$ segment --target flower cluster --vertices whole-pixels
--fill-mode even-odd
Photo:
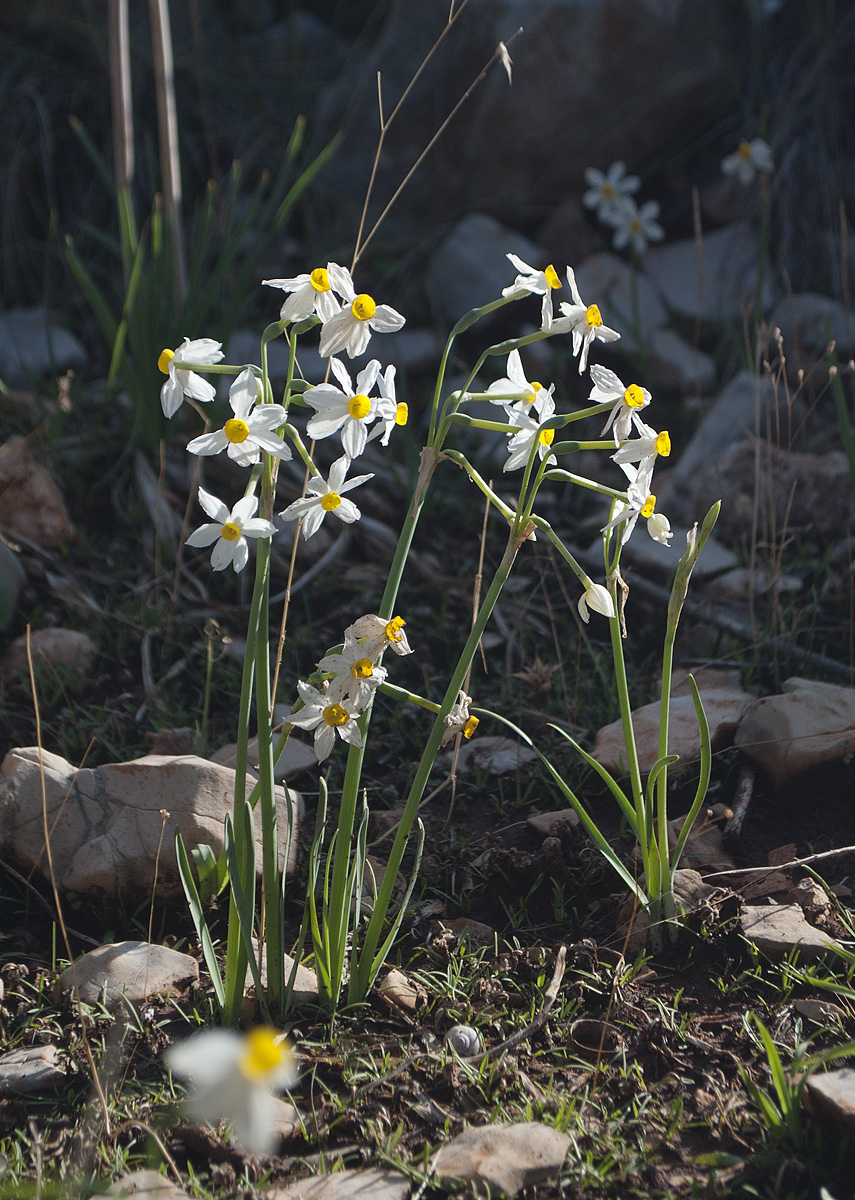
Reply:
[[[640,186],[639,177],[625,174],[625,164],[619,161],[612,164],[605,173],[595,168],[587,168],[584,173],[588,188],[583,197],[583,204],[594,211],[601,222],[613,228],[613,246],[617,249],[625,249],[630,244],[637,255],[644,254],[650,242],[664,239],[664,231],[657,221],[661,206],[654,200],[647,201],[639,207],[634,197]]]
[[[317,664],[318,671],[323,677],[320,687],[298,680],[299,699],[288,718],[288,724],[314,732],[314,748],[319,763],[327,758],[334,748],[336,732],[348,744],[361,748],[363,738],[357,720],[371,704],[376,688],[385,681],[388,671],[378,663],[387,648],[399,655],[412,653],[404,630],[405,622],[400,616],[387,620],[373,613],[360,618],[346,629],[341,649],[327,654]]]

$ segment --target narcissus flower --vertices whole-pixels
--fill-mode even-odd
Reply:
[[[408,404],[397,401],[395,380],[396,366],[391,363],[378,378],[378,387],[381,394],[376,406],[377,422],[369,435],[369,442],[382,434],[380,444],[387,447],[393,427],[406,425],[408,420]]]
[[[503,289],[502,296],[508,296],[517,293],[530,293],[542,296],[541,329],[550,329],[553,317],[552,291],[561,289],[562,283],[555,269],[551,264],[542,269],[534,268],[512,253],[505,255],[519,272],[513,284]]]
[[[640,179],[636,176],[627,176],[624,162],[619,161],[612,164],[605,173],[595,168],[588,168],[583,172],[590,189],[583,194],[583,204],[587,207],[596,210],[597,218],[610,225],[622,203],[632,193],[636,192],[640,185]]]
[[[556,462],[555,458],[550,453],[549,448],[554,441],[556,430],[552,428],[541,430],[540,425],[555,414],[555,405],[553,397],[554,384],[548,388],[539,390],[526,413],[518,408],[506,410],[513,424],[519,428],[519,432],[511,436],[508,445],[509,457],[502,468],[505,472],[517,469],[527,463],[533,445],[537,443],[537,453],[542,461],[549,454],[549,462]]]
[[[258,498],[254,496],[245,496],[230,510],[224,503],[200,487],[198,491],[199,503],[208,515],[213,518],[213,522],[202,525],[187,537],[186,545],[196,547],[206,547],[215,542],[210,563],[216,572],[233,565],[235,572],[243,570],[248,560],[248,549],[247,538],[271,537],[276,529],[270,521],[254,516],[258,506]]]
[[[444,747],[460,733],[468,740],[472,737],[480,723],[478,718],[470,714],[471,697],[461,690],[455,703],[445,718],[446,727],[441,738],[440,746]]]
[[[580,616],[585,623],[589,623],[589,609],[611,618],[615,616],[615,610],[611,595],[604,586],[594,583],[588,578],[585,586],[585,590],[579,600],[577,605]]]
[[[332,674],[333,678],[327,681],[327,695],[332,699],[351,699],[358,711],[363,711],[371,699],[372,692],[386,679],[387,671],[383,666],[376,666],[361,644],[355,640],[346,640],[341,651],[325,655],[318,663],[319,670]]]
[[[652,397],[649,391],[634,383],[626,386],[614,372],[598,364],[594,364],[589,371],[594,384],[588,399],[598,404],[613,404],[612,410],[602,431],[604,435],[612,426],[616,445],[620,445],[630,434],[633,425],[640,429],[642,425],[640,413],[650,402]]]
[[[346,350],[350,358],[363,354],[368,344],[372,331],[383,333],[392,332],[402,328],[406,318],[388,305],[378,305],[370,295],[364,293],[357,295],[349,271],[331,262],[328,266],[328,276],[331,287],[345,300],[345,307],[322,325],[319,350],[322,357],[327,357]]]
[[[615,228],[612,245],[616,249],[623,249],[631,244],[636,253],[640,255],[646,252],[649,242],[657,242],[664,239],[665,234],[663,229],[656,219],[661,211],[657,201],[651,200],[638,207],[632,197],[626,197],[616,213],[612,223]]]
[[[323,439],[340,430],[342,446],[347,456],[352,460],[363,453],[368,437],[368,427],[377,415],[377,398],[368,395],[374,386],[380,370],[380,361],[372,360],[357,374],[355,390],[350,376],[343,364],[336,358],[331,358],[330,366],[341,387],[326,382],[307,389],[303,397],[307,404],[317,410],[307,423],[307,432],[313,439]]]
[[[511,417],[513,412],[527,412],[545,390],[542,384],[536,381],[528,381],[523,368],[519,350],[515,349],[508,355],[507,366],[507,376],[493,382],[487,389],[488,394],[495,393],[502,397],[517,392],[520,398],[514,401],[501,398],[492,399],[491,403],[503,405]]]
[[[599,307],[595,304],[585,305],[579,292],[573,269],[567,266],[567,276],[573,300],[572,304],[565,302],[560,303],[560,310],[563,316],[553,323],[553,332],[571,331],[573,339],[573,354],[580,354],[579,373],[583,372],[587,364],[588,351],[592,341],[596,339],[606,342],[618,340],[621,336],[618,332],[604,325]]]
[[[297,681],[298,692],[305,707],[288,715],[287,722],[292,725],[314,731],[314,748],[318,762],[324,761],[333,750],[336,732],[348,744],[361,748],[362,738],[356,719],[360,714],[352,700],[344,697],[337,699],[330,694],[326,688],[321,691],[302,681]]]
[[[283,303],[280,310],[280,319],[286,322],[298,322],[316,314],[323,321],[328,321],[340,311],[341,306],[334,294],[329,278],[329,268],[335,264],[327,264],[327,267],[318,267],[309,274],[301,274],[295,277],[263,280],[262,284],[291,293]]]
[[[273,431],[286,421],[285,409],[279,404],[256,405],[259,395],[258,380],[248,367],[238,375],[230,388],[229,397],[234,416],[227,421],[222,429],[194,438],[187,446],[188,452],[203,456],[217,454],[226,448],[228,456],[242,466],[250,466],[258,462],[262,451],[282,460],[291,459],[291,448]]]
[[[399,615],[388,619],[373,614],[367,614],[356,621],[345,630],[345,638],[347,642],[359,641],[366,657],[374,661],[389,647],[398,655],[405,655],[412,652],[404,629],[406,622]]]
[[[774,169],[774,160],[771,148],[767,142],[760,138],[755,138],[750,141],[741,141],[736,151],[722,160],[721,169],[725,174],[734,175],[742,185],[749,185],[758,173],[771,173]]]
[[[646,519],[648,532],[652,539],[667,546],[673,534],[668,520],[663,514],[655,512],[656,497],[651,492],[653,468],[653,460],[646,458],[638,469],[629,463],[619,464],[630,481],[627,491],[627,503],[618,502],[615,517],[602,529],[603,533],[620,526],[621,544],[626,544],[640,516]]]
[[[275,1092],[293,1087],[297,1079],[296,1062],[290,1045],[278,1029],[262,1026],[250,1030],[244,1034],[230,1030],[204,1030],[167,1049],[165,1057],[168,1067],[177,1077],[189,1080],[191,1089],[185,1106],[192,1120],[205,1123],[226,1119],[231,1125],[231,1140],[251,1154],[265,1154],[273,1151],[276,1140],[276,1111]]]
[[[357,476],[346,482],[345,477],[351,461],[345,454],[331,465],[327,482],[320,475],[308,480],[307,491],[311,494],[293,502],[279,515],[286,521],[303,518],[303,535],[307,540],[319,529],[327,513],[332,512],[345,523],[354,523],[362,514],[353,502],[344,498],[345,493],[373,478],[373,473]]]
[[[638,419],[635,424],[640,436],[627,442],[611,457],[617,464],[622,466],[627,463],[638,462],[641,470],[648,470],[652,473],[654,463],[658,456],[667,457],[671,454],[671,440],[667,430],[659,432]]]
[[[169,377],[162,387],[160,395],[163,412],[168,418],[172,417],[181,405],[185,395],[204,403],[214,401],[215,388],[190,369],[178,369],[173,364],[173,359],[191,361],[201,366],[220,362],[224,356],[221,343],[208,338],[191,340],[185,337],[183,343],[174,351],[164,348],[158,360],[158,368]]]

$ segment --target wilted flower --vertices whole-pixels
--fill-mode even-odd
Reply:
[[[186,338],[176,351],[164,349],[158,359],[158,368],[169,377],[160,390],[161,404],[165,416],[171,418],[182,404],[185,395],[204,403],[213,401],[216,391],[211,384],[189,369],[178,369],[173,364],[173,359],[194,361],[200,365],[210,365],[220,362],[224,356],[221,343],[208,338],[192,340]]]
[[[316,314],[323,321],[328,321],[340,311],[341,307],[332,290],[329,278],[329,269],[336,264],[327,264],[326,268],[318,267],[309,274],[301,274],[295,277],[263,280],[264,285],[278,288],[291,293],[283,303],[280,310],[280,319],[286,322],[298,322]]]
[[[542,269],[534,268],[512,253],[507,253],[507,257],[519,273],[513,284],[503,289],[502,295],[507,296],[522,292],[542,295],[541,325],[542,329],[550,329],[553,320],[552,291],[560,289],[562,285],[555,269],[551,264]]]
[[[650,403],[652,397],[649,391],[634,383],[626,387],[614,372],[598,364],[594,364],[589,371],[594,384],[588,399],[598,404],[614,404],[610,415],[602,431],[603,435],[612,426],[616,445],[620,445],[629,436],[633,424],[640,429],[642,424],[639,412]]]
[[[364,293],[357,295],[349,271],[331,262],[328,267],[329,284],[346,302],[345,307],[322,325],[319,350],[322,357],[328,357],[345,349],[351,358],[361,355],[367,347],[372,331],[384,333],[399,330],[406,321],[402,315],[388,305],[378,305],[370,295]]]
[[[340,384],[340,388],[330,383],[323,383],[307,389],[302,398],[316,411],[307,424],[307,432],[311,438],[322,439],[340,430],[342,446],[347,456],[352,460],[363,453],[368,437],[368,426],[377,416],[377,399],[367,395],[374,386],[380,370],[379,360],[372,360],[357,374],[355,391],[350,376],[343,364],[336,358],[331,358],[330,367]]]
[[[610,225],[617,211],[630,194],[636,192],[641,184],[638,176],[627,176],[625,165],[621,160],[612,164],[605,173],[595,168],[588,168],[583,172],[590,189],[583,194],[583,202],[585,206],[596,210],[597,218]]]
[[[198,491],[199,504],[214,521],[198,527],[186,540],[186,545],[194,547],[206,547],[215,543],[211,558],[211,565],[216,572],[233,565],[235,572],[243,570],[248,560],[248,549],[247,538],[271,537],[276,529],[270,521],[254,516],[258,506],[258,498],[253,495],[243,497],[231,510],[221,501],[200,487]]]
[[[603,585],[597,584],[587,579],[585,585],[585,590],[579,600],[577,605],[580,616],[586,624],[589,620],[589,608],[610,618],[615,616],[615,610],[611,595]]]
[[[553,323],[553,332],[572,332],[574,354],[580,354],[579,374],[586,368],[588,351],[591,343],[595,338],[604,342],[610,342],[620,339],[619,333],[603,324],[599,307],[595,304],[586,306],[580,296],[573,269],[567,266],[567,275],[572,297],[573,303],[562,302],[559,307],[563,316]]]
[[[345,483],[345,476],[351,461],[345,454],[331,465],[327,482],[319,474],[308,481],[306,490],[311,494],[293,502],[279,515],[286,521],[303,518],[303,533],[306,540],[319,529],[327,513],[332,512],[345,523],[354,523],[362,514],[353,502],[344,498],[344,494],[373,477],[373,473],[357,476]]]
[[[298,681],[297,689],[305,707],[288,715],[287,722],[292,725],[314,731],[314,748],[318,762],[324,761],[333,750],[336,731],[347,744],[362,747],[362,737],[356,719],[361,714],[352,699],[342,696],[336,699],[326,687],[321,691],[302,681]]]
[[[735,175],[741,184],[749,185],[758,173],[771,173],[775,167],[771,148],[767,142],[760,138],[755,138],[750,141],[742,140],[736,151],[722,160],[721,167],[724,174]]]
[[[291,458],[291,449],[273,431],[286,421],[285,409],[279,404],[256,405],[259,396],[258,381],[249,367],[238,375],[230,388],[229,397],[234,416],[227,421],[222,429],[195,438],[187,446],[188,452],[200,455],[214,455],[226,448],[228,456],[242,466],[249,466],[258,462],[263,451],[285,461]]]
[[[478,718],[470,714],[471,697],[461,690],[455,703],[445,718],[446,727],[442,735],[440,746],[445,746],[460,734],[468,740],[472,737],[480,723]]]
[[[657,242],[664,239],[665,234],[663,229],[656,219],[661,211],[657,201],[649,200],[639,207],[631,197],[625,197],[611,222],[615,228],[612,244],[615,249],[623,249],[630,244],[638,255],[646,252],[649,242]]]
[[[232,1126],[231,1139],[251,1154],[266,1154],[274,1148],[276,1137],[276,1104],[273,1093],[294,1086],[297,1078],[296,1065],[291,1047],[279,1030],[269,1027],[257,1027],[244,1034],[229,1030],[205,1030],[168,1049],[165,1056],[168,1067],[176,1075],[190,1080],[191,1090],[185,1105],[192,1121],[215,1122],[224,1117]]]
[[[359,618],[345,630],[345,641],[359,641],[366,656],[374,662],[389,647],[398,655],[405,655],[412,652],[404,629],[406,622],[399,616],[387,619],[374,614],[368,614]]]

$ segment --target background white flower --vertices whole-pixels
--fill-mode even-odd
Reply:
[[[632,198],[627,197],[616,212],[615,219],[611,222],[615,228],[612,245],[616,249],[624,249],[630,244],[638,255],[646,252],[649,242],[657,242],[663,240],[665,236],[664,230],[657,220],[661,209],[657,201],[651,199],[638,207]]]
[[[587,207],[596,210],[597,218],[607,223],[611,223],[613,215],[625,198],[639,189],[640,181],[639,177],[626,175],[625,165],[621,160],[612,164],[605,173],[596,168],[586,168],[583,175],[590,188],[583,194],[583,204]]]
[[[175,368],[173,359],[192,361],[201,365],[219,363],[224,356],[221,343],[208,338],[191,340],[186,337],[176,351],[165,349],[158,358],[158,368],[169,377],[162,387],[160,395],[163,412],[168,418],[172,417],[181,405],[185,395],[204,403],[214,401],[215,388],[192,370]]]
[[[767,142],[760,138],[755,138],[750,141],[742,140],[735,152],[722,160],[721,169],[726,174],[735,175],[741,184],[746,185],[750,184],[759,172],[769,173],[774,170],[774,160],[771,148]]]
[[[254,496],[243,497],[231,510],[221,501],[200,487],[198,492],[199,504],[214,521],[198,527],[186,540],[186,546],[205,547],[215,543],[211,558],[211,565],[216,572],[233,565],[236,572],[243,570],[248,560],[248,550],[247,537],[271,537],[275,531],[274,525],[269,521],[254,516],[258,506],[258,498]]]
[[[226,422],[222,429],[194,438],[187,446],[188,452],[204,456],[217,454],[226,448],[228,456],[243,467],[259,462],[261,450],[282,460],[291,459],[291,448],[272,431],[285,423],[286,417],[285,409],[279,404],[256,405],[259,395],[259,384],[253,372],[248,367],[238,375],[230,388],[229,397],[234,416]]]

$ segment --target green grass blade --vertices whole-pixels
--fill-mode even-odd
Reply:
[[[175,839],[175,848],[179,873],[191,915],[202,949],[207,969],[212,982],[220,1010],[225,1007],[225,990],[214,948],[184,844],[180,831],[176,830]]]

